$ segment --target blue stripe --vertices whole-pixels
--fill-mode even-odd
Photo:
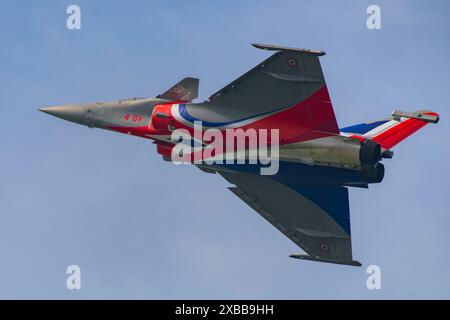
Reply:
[[[342,227],[348,235],[351,235],[350,217],[350,213],[348,195],[348,188],[337,186],[315,186],[307,185],[309,186],[295,187],[294,190],[301,194],[317,205],[336,221],[336,223]]]
[[[340,129],[341,132],[352,133],[364,134],[379,126],[380,126],[388,122],[390,120],[381,120],[383,121],[378,121],[370,123],[363,123],[347,127]]]
[[[179,107],[179,112],[182,117],[186,120],[192,123],[196,121],[201,121],[203,126],[212,127],[218,127],[230,125],[236,123],[254,118],[265,115],[285,109],[284,107],[255,115],[254,115],[236,120],[229,121],[225,122],[210,122],[198,119],[191,116],[187,111],[186,104],[180,104]]]
[[[360,171],[331,167],[311,166],[303,164],[283,161],[280,161],[278,174],[266,177],[273,179],[289,187],[313,202],[323,210],[339,224],[348,235],[351,235],[349,201],[347,188],[341,185],[349,182],[365,182]],[[222,166],[237,172],[243,172],[258,175],[260,174],[261,165],[241,164],[223,164]]]

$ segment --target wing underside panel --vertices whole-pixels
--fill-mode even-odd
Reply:
[[[322,188],[315,186],[312,191],[306,196],[283,184],[266,177],[232,173],[220,172],[223,177],[236,186],[228,189],[251,207],[286,236],[306,252],[311,260],[322,260],[326,262],[350,264],[352,261],[351,236],[336,220],[337,215],[341,215],[343,219],[349,219],[348,200],[347,188],[342,187]],[[343,207],[345,212],[329,212],[334,210],[322,204],[330,196],[335,201],[343,202],[344,206],[336,206],[340,211]],[[317,193],[313,198],[311,192]]]

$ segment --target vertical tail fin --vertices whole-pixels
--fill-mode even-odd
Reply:
[[[380,144],[383,149],[390,149],[429,123],[437,123],[439,120],[439,115],[433,111],[425,110],[421,110],[416,112],[410,112],[394,111],[390,117],[386,119],[369,123],[364,123],[340,129],[341,132],[345,133],[354,134],[371,140]]]
[[[171,88],[164,93],[158,96],[157,98],[165,99],[170,101],[189,102],[197,98],[198,97],[199,79],[193,78],[185,78],[179,82]]]

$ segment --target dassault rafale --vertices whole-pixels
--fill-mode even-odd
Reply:
[[[156,98],[136,98],[114,101],[46,107],[39,110],[56,117],[93,128],[99,128],[153,140],[158,153],[167,161],[187,162],[208,173],[222,175],[230,184],[229,190],[246,203],[305,252],[290,256],[299,259],[356,266],[362,265],[353,259],[352,252],[348,188],[368,188],[369,184],[380,183],[383,179],[385,170],[381,160],[393,158],[393,147],[429,123],[438,123],[439,115],[433,111],[423,110],[413,112],[395,111],[385,119],[340,128],[337,123],[319,59],[325,52],[272,45],[252,44],[257,48],[275,52],[270,57],[214,94],[206,102],[194,103],[198,95],[199,79],[186,78]]]

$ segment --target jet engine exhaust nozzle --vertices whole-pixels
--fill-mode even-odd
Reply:
[[[362,173],[364,181],[368,183],[381,183],[384,177],[385,172],[385,168],[383,164],[378,162],[375,166],[371,166],[367,165],[363,166],[363,170]]]
[[[382,157],[381,152],[381,146],[377,143],[371,140],[367,139],[362,142],[360,152],[359,154],[360,160],[363,165],[367,164],[368,165],[373,165],[377,163],[381,160]]]

